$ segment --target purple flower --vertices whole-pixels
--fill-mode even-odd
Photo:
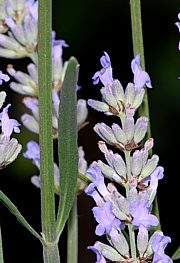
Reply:
[[[118,219],[117,219],[112,211],[112,206],[111,202],[106,202],[103,206],[99,207],[95,207],[92,209],[94,216],[96,220],[99,224],[96,228],[96,232],[95,230],[96,235],[100,236],[106,233],[111,233],[109,232],[113,229],[112,228],[118,229],[121,223],[122,222]]]
[[[131,64],[131,68],[134,75],[134,80],[133,80],[135,85],[135,89],[137,90],[143,88],[144,86],[145,85],[150,88],[152,88],[151,81],[148,73],[142,70],[142,68],[140,64],[140,54],[139,54],[132,60]]]
[[[178,28],[180,34],[180,22],[176,22],[175,24]],[[180,12],[178,15],[178,19],[180,20]]]
[[[167,244],[171,242],[171,238],[167,236],[156,235],[154,239],[152,241],[152,248],[154,252],[154,255],[152,263],[171,263],[173,262],[171,258],[164,253],[164,249],[166,248]]]
[[[180,22],[176,22],[175,24],[178,28],[180,34]],[[178,15],[178,19],[180,20],[180,12]],[[179,41],[178,49],[180,50],[180,43]]]
[[[93,84],[95,85],[99,83],[99,79],[102,82],[105,87],[111,87],[111,86],[113,82],[112,74],[112,70],[111,63],[109,55],[105,52],[104,51],[104,55],[101,57],[100,61],[103,68],[99,71],[96,72],[92,78],[93,80]]]
[[[89,184],[90,185],[86,188],[85,193],[87,193],[87,194],[92,196],[93,198],[93,196],[90,194],[94,192],[94,188],[97,188],[98,192],[104,197],[108,196],[110,193],[108,191],[104,182],[104,177],[101,172],[101,170],[97,165],[93,167],[92,167],[87,170],[87,174],[90,175],[91,178],[94,179],[93,183]]]
[[[142,225],[148,229],[152,226],[157,226],[159,222],[158,221],[157,217],[153,215],[151,215],[147,207],[148,203],[148,200],[138,200],[134,202],[130,205],[130,212],[133,217],[133,219],[132,224],[136,227],[140,227],[138,226]]]
[[[20,126],[20,123],[14,119],[10,119],[8,115],[8,110],[11,105],[12,104],[8,104],[3,110],[1,114],[0,115],[0,124],[2,128],[2,134],[3,132],[2,138],[5,140],[9,141],[11,135],[13,131],[16,133],[20,133],[20,130],[18,126]]]
[[[88,246],[88,249],[92,249],[91,250],[96,253],[97,260],[96,263],[106,263],[106,261],[104,257],[100,251],[94,246]]]
[[[156,167],[152,173],[142,181],[142,183],[148,186],[149,181],[150,183],[150,188],[154,189],[155,190],[157,189],[158,185],[158,180],[163,178],[164,176],[164,168],[160,166]]]
[[[52,42],[53,47],[52,52],[53,61],[55,62],[60,60],[62,56],[63,51],[63,47],[68,47],[68,44],[63,40],[57,40],[53,39]]]
[[[2,71],[0,71],[0,85],[2,85],[4,79],[5,82],[9,81],[9,79],[10,79],[8,75],[2,73]]]
[[[40,167],[40,148],[39,144],[34,141],[29,141],[27,144],[27,150],[23,155],[24,157],[28,159],[32,159],[35,164],[39,169]]]

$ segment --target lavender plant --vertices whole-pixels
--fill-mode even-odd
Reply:
[[[139,117],[136,122],[134,117],[137,110],[142,103],[145,92],[144,87],[152,88],[150,77],[141,67],[139,54],[132,60],[131,65],[132,71],[134,75],[133,83],[129,83],[124,91],[120,81],[113,79],[110,58],[106,52],[101,58],[102,69],[94,74],[93,79],[93,83],[97,85],[100,80],[104,86],[101,89],[102,101],[88,100],[88,104],[93,108],[106,114],[120,117],[121,125],[115,123],[110,127],[103,123],[99,123],[95,125],[94,130],[103,140],[98,143],[100,151],[104,154],[107,164],[101,161],[94,162],[87,172],[88,176],[92,179],[92,183],[86,188],[85,192],[94,199],[96,205],[92,210],[95,218],[98,224],[95,231],[96,235],[101,236],[105,234],[110,245],[105,244],[101,242],[96,242],[94,246],[88,247],[97,254],[97,262],[106,262],[106,260],[122,262],[172,262],[169,256],[164,253],[164,249],[171,240],[169,237],[163,235],[163,232],[158,230],[151,235],[149,233],[151,227],[159,224],[158,218],[152,214],[153,201],[156,195],[158,184],[158,180],[163,178],[164,174],[164,168],[158,165],[159,157],[155,155],[148,159],[148,155],[153,146],[153,139],[149,138],[144,142],[142,142],[147,131],[148,123],[148,119],[143,116]],[[106,143],[123,152],[124,160],[120,155],[107,148]],[[105,184],[104,178],[110,179],[112,183]],[[123,186],[125,190],[125,195],[123,190]]]
[[[27,66],[27,73],[16,70],[12,64],[7,65],[7,73],[14,79],[10,84],[10,88],[23,96],[23,103],[33,114],[26,113],[22,115],[21,121],[26,128],[39,136],[39,144],[31,139],[27,144],[27,150],[23,153],[24,157],[31,160],[38,169],[40,174],[32,177],[31,182],[41,190],[41,223],[42,231],[40,235],[32,228],[13,203],[0,191],[0,199],[26,228],[41,242],[43,249],[43,262],[60,263],[58,243],[67,220],[68,220],[67,253],[67,262],[76,263],[78,259],[78,244],[77,195],[83,192],[94,199],[96,205],[92,210],[98,224],[95,231],[96,236],[107,236],[108,245],[99,241],[87,248],[96,253],[98,263],[103,263],[107,261],[127,263],[133,262],[142,263],[148,262],[159,263],[167,263],[173,261],[164,251],[171,238],[164,235],[158,226],[160,224],[156,197],[158,181],[164,177],[164,168],[158,165],[159,158],[156,154],[152,155],[153,141],[150,130],[147,94],[146,88],[152,88],[150,77],[145,70],[141,18],[140,1],[131,0],[131,11],[134,53],[134,58],[131,63],[131,68],[134,75],[133,83],[128,83],[125,91],[119,80],[113,78],[110,56],[105,51],[100,60],[102,67],[92,78],[95,85],[101,82],[103,86],[100,91],[102,96],[102,101],[88,99],[88,105],[94,109],[107,115],[116,117],[119,121],[110,127],[103,123],[97,123],[93,130],[102,138],[98,143],[98,147],[105,157],[106,163],[100,160],[92,162],[89,169],[82,146],[78,148],[77,139],[77,132],[87,124],[86,120],[88,113],[86,101],[82,99],[77,100],[79,64],[74,57],[64,63],[62,58],[63,48],[68,46],[64,40],[56,40],[56,35],[52,28],[52,0],[27,1],[3,0],[0,3],[0,56],[5,58],[14,59],[28,58],[32,61]],[[14,119],[9,119],[8,110],[11,105],[9,103],[0,114],[1,133],[0,138],[0,169],[4,167],[15,160],[22,147],[15,138],[10,139],[12,132],[19,133],[20,123]],[[58,140],[58,149],[59,163],[54,163],[53,148],[53,141]],[[0,86],[4,80],[9,82],[9,77],[0,71]],[[3,90],[0,94],[0,109],[4,102],[6,94]],[[2,242],[0,233],[0,262],[3,262]],[[55,193],[59,200],[56,214],[55,199]],[[116,149],[108,149],[107,144]]]

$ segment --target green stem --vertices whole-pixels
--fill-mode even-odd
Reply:
[[[68,223],[68,229],[67,246],[67,263],[77,263],[78,261],[78,217],[77,200],[77,196],[74,201],[74,203],[69,216]]]
[[[134,56],[137,56],[135,55],[140,54],[141,60],[141,65],[143,70],[145,70],[145,63],[144,52],[143,37],[142,28],[141,9],[141,5],[140,0],[130,0],[131,20],[132,28],[133,48]],[[150,138],[151,136],[150,120],[149,111],[148,101],[147,90],[146,91],[143,102],[139,110],[139,115],[142,116],[142,115],[147,117],[149,120],[149,122],[147,134],[147,138]]]
[[[134,228],[132,224],[128,224],[129,237],[130,241],[131,256],[133,260],[133,262],[136,262],[136,248],[135,237]],[[126,192],[126,196],[128,195],[129,189],[129,181],[131,178],[131,160],[130,151],[125,151],[125,158],[127,170],[127,176],[128,182],[125,187]]]
[[[132,26],[132,30],[133,46],[134,56],[135,56],[140,53],[142,69],[145,70],[145,64],[144,51],[143,38],[142,27],[141,8],[141,4],[140,0],[130,0],[131,21]],[[150,118],[148,101],[147,88],[146,90],[143,102],[138,112],[139,116],[146,116],[149,120],[148,124],[148,128],[146,138],[150,138],[151,137],[151,133]],[[156,215],[160,222],[160,218],[158,206],[157,196],[156,195],[154,204],[153,213]],[[161,230],[160,223],[159,224],[159,225],[156,229]],[[152,155],[152,149],[149,153],[151,157]]]
[[[55,242],[56,243],[51,243],[47,246],[44,245],[43,248],[43,256],[44,262],[52,263],[59,262],[60,262],[59,251],[57,243]]]
[[[58,249],[54,244],[55,242],[55,226],[56,228],[55,219],[55,207],[54,184],[54,172],[53,149],[52,122],[52,50],[52,0],[39,0],[38,5],[38,68],[39,102],[39,124],[40,160],[40,178],[41,200],[41,217],[42,231],[44,238],[45,244],[49,243],[48,251],[44,245],[44,262],[49,262],[59,263],[60,261]]]
[[[0,263],[4,263],[3,252],[2,241],[1,228],[0,226]]]
[[[131,255],[133,261],[132,261],[133,263],[137,262],[136,255],[136,248],[135,235],[134,228],[132,224],[128,224],[129,238],[130,241]]]

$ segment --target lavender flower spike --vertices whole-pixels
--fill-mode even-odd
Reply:
[[[99,83],[99,79],[102,82],[105,87],[111,87],[111,86],[113,82],[112,74],[112,70],[111,63],[109,55],[105,52],[104,51],[104,55],[101,57],[100,61],[103,68],[99,71],[96,72],[92,78],[93,80],[93,84],[95,85]]]
[[[5,82],[9,81],[9,79],[10,79],[8,75],[2,73],[2,71],[0,71],[0,85],[2,85],[4,79]]]
[[[135,89],[138,90],[144,87],[144,85],[145,85],[150,88],[152,88],[151,81],[148,73],[142,70],[142,68],[140,64],[140,54],[139,54],[132,60],[131,64],[131,68],[134,75],[134,80],[133,80],[135,85]]]

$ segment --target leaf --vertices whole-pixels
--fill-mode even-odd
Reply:
[[[180,245],[179,247],[173,255],[172,258],[174,260],[180,259]]]
[[[17,219],[28,231],[29,229],[29,232],[37,238],[43,243],[43,238],[33,229],[22,215],[17,208],[10,200],[1,190],[0,193],[0,200],[9,210]]]
[[[78,77],[79,66],[77,60],[73,57],[71,57],[68,64],[64,80],[60,97],[59,119],[58,124],[58,152],[59,156],[60,176],[60,200],[58,209],[57,222],[57,235],[60,236],[68,217],[73,204],[76,192],[78,171],[78,158],[77,135],[77,107],[76,88]]]

